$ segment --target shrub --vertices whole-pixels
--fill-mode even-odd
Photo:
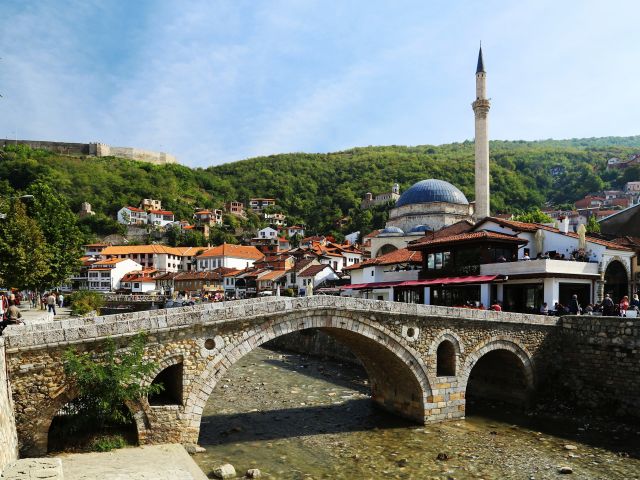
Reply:
[[[77,389],[79,394],[70,407],[78,420],[83,423],[79,429],[89,427],[95,431],[104,432],[112,426],[127,425],[134,423],[129,409],[125,407],[129,402],[136,401],[150,394],[161,392],[164,387],[160,384],[142,385],[143,380],[155,371],[157,364],[143,360],[145,337],[141,332],[130,343],[127,349],[118,350],[113,339],[108,339],[103,352],[94,351],[79,353],[73,348],[67,349],[64,354],[64,370],[70,381]]]
[[[85,315],[90,312],[95,311],[98,315],[100,310],[104,305],[104,297],[98,292],[87,291],[83,290],[83,291],[74,292],[70,297],[71,305],[71,311],[73,315]]]
[[[107,452],[115,449],[124,448],[127,444],[127,442],[122,435],[107,435],[103,436],[99,436],[93,439],[90,445],[90,450],[100,452]]]

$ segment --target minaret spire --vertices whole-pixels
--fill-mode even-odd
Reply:
[[[480,42],[480,47],[478,57],[476,73],[486,73],[484,67],[483,57],[481,44]]]
[[[488,114],[490,107],[490,102],[486,95],[486,72],[484,66],[482,49],[480,44],[476,74],[476,98],[472,105],[475,117],[475,203],[474,218],[478,221],[490,215],[489,163],[488,118]]]

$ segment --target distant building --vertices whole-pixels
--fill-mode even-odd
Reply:
[[[626,161],[615,157],[611,158],[607,161],[607,169],[625,169],[631,166],[636,165],[640,165],[640,154],[631,154]]]
[[[266,222],[270,225],[276,226],[280,227],[286,225],[286,217],[284,214],[280,213],[273,213],[271,214],[263,213],[263,217]]]
[[[81,208],[78,214],[79,218],[84,218],[90,216],[95,215],[95,211],[92,211],[92,207],[90,203],[86,202],[81,203]]]
[[[376,195],[375,198],[370,192],[366,193],[362,202],[361,203],[361,209],[367,209],[373,207],[371,206],[383,205],[387,204],[391,202],[396,202],[400,197],[400,188],[399,184],[395,183],[392,187],[392,191]]]
[[[174,213],[170,211],[162,210],[150,210],[148,213],[148,223],[154,226],[159,227],[164,227],[169,224],[174,222]]]
[[[162,210],[162,207],[161,200],[151,199],[143,199],[140,205],[140,208],[146,211],[155,210]]]
[[[222,267],[240,269],[244,269],[252,266],[255,261],[261,259],[264,255],[258,249],[253,246],[245,246],[228,244],[224,243],[225,244],[214,247],[208,249],[196,257],[198,271],[211,271],[217,268]]]
[[[127,258],[110,258],[105,260],[99,260],[92,264],[88,269],[87,280],[87,286],[90,291],[106,292],[115,291],[120,288],[120,280],[127,274],[134,271],[141,271],[142,267],[139,263]]]
[[[257,238],[264,239],[273,238],[277,238],[278,236],[278,231],[270,227],[266,227],[266,228],[259,230],[257,234]]]
[[[234,201],[230,201],[225,204],[225,211],[230,214],[242,217],[245,217],[244,206],[242,202]]]
[[[249,202],[249,207],[252,211],[256,212],[260,212],[266,208],[270,206],[275,206],[276,204],[275,199],[269,198],[251,198]]]
[[[211,210],[200,210],[196,212],[193,216],[194,221],[199,225],[206,225],[210,226],[218,225],[222,225],[223,221],[222,217],[223,213],[222,210],[216,209]]]
[[[126,225],[146,225],[148,221],[148,215],[146,211],[142,209],[135,207],[127,206],[119,210],[117,214],[117,219],[119,223]]]
[[[304,227],[295,225],[293,226],[289,226],[284,229],[289,237],[292,238],[295,236],[299,236],[300,239],[304,238],[305,232],[305,231]]]

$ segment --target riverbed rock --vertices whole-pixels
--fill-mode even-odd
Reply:
[[[212,474],[216,478],[225,480],[227,479],[236,478],[236,473],[235,469],[232,465],[227,463],[220,466],[213,470]]]
[[[261,472],[260,470],[256,468],[251,468],[253,469],[248,469],[245,475],[246,478],[252,479],[261,478]]]
[[[575,450],[578,448],[575,445],[567,444],[565,446],[564,444],[564,449],[569,450]]]
[[[572,474],[573,472],[572,468],[567,466],[562,466],[564,467],[560,467],[558,471],[559,471],[560,474]]]
[[[206,449],[196,444],[185,444],[184,447],[187,452],[191,455],[193,455],[206,452]]]
[[[436,458],[437,460],[444,461],[449,460],[449,455],[445,453],[441,452],[440,454],[439,452]]]

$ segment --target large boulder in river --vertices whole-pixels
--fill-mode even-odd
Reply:
[[[224,479],[229,479],[236,478],[236,473],[235,469],[232,465],[227,463],[220,466],[213,470],[212,474],[216,478],[226,480]]]

